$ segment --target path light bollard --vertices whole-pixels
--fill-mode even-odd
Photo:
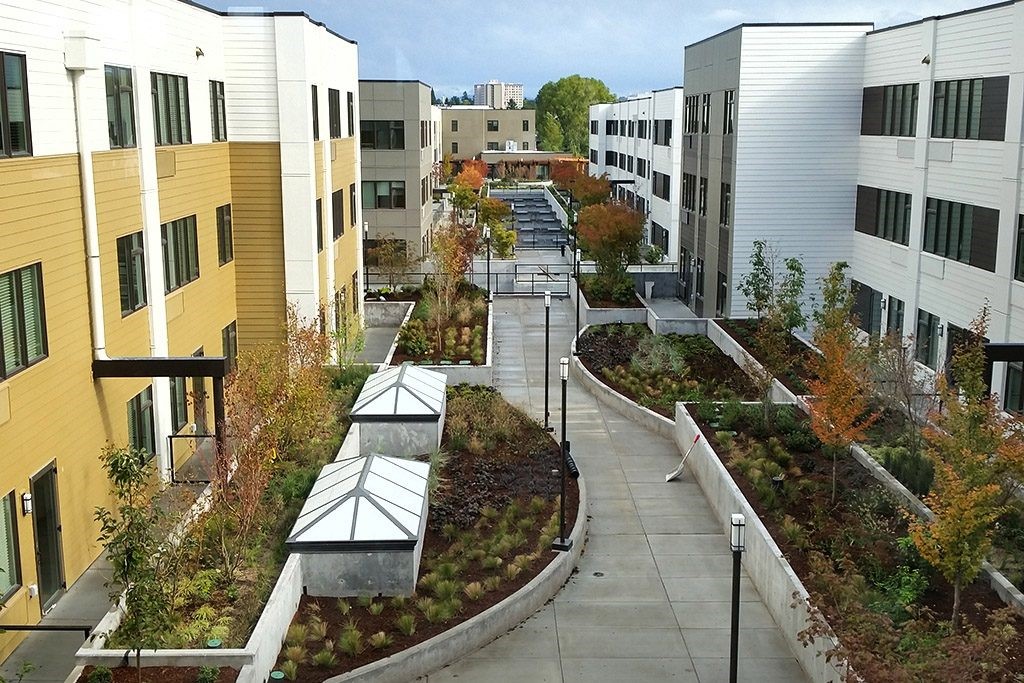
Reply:
[[[557,551],[568,551],[572,546],[572,540],[566,538],[565,531],[566,468],[566,459],[568,448],[568,443],[566,439],[566,413],[568,366],[569,361],[568,357],[561,357],[560,362],[560,374],[562,395],[561,406],[561,441],[559,469],[560,473],[560,483],[561,489],[559,515],[559,537],[554,540],[552,544],[553,549]]]
[[[490,227],[485,225],[483,229],[483,236],[486,243],[487,251],[487,264],[486,268],[487,272],[486,279],[487,277],[487,301],[489,304],[492,300],[490,273],[491,251],[491,236]]]
[[[551,292],[546,290],[544,294],[545,302],[545,347],[544,370],[544,430],[550,432],[554,430],[550,425],[549,420],[550,416],[549,405],[549,362],[550,340],[550,320]]]
[[[741,557],[745,549],[745,518],[743,514],[735,513],[731,515],[731,548],[733,556],[732,604],[731,625],[730,660],[730,683],[737,683],[738,651],[740,592],[740,579]]]

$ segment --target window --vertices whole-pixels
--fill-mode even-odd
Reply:
[[[236,366],[238,350],[237,335],[237,321],[233,321],[222,330],[222,352],[229,362],[229,367],[233,370]]]
[[[936,82],[933,98],[933,113],[931,136],[937,138],[974,139],[1003,141],[1005,133],[1008,82],[1008,76]]]
[[[349,187],[349,201],[350,221],[350,225],[355,227],[357,220],[356,184],[352,183]]]
[[[363,206],[373,209],[406,209],[405,194],[405,181],[363,181],[362,186],[363,198]]]
[[[355,127],[354,120],[355,122],[354,105],[354,96],[352,92],[347,92],[347,113],[348,133],[348,137],[353,137],[355,133]]]
[[[19,554],[16,521],[15,492],[11,491],[8,495],[0,499],[0,607],[8,600],[20,586],[20,565],[18,561]]]
[[[917,361],[935,370],[937,358],[939,317],[919,308],[917,323],[917,330],[915,338],[915,356]]]
[[[648,167],[646,160],[638,157],[636,160],[637,175],[641,177],[647,177]]]
[[[590,163],[597,165],[598,163],[598,157],[597,150],[593,149],[589,149],[589,157]]]
[[[662,253],[668,253],[668,246],[669,238],[668,231],[662,226],[656,222],[652,221],[651,224],[651,244],[659,247],[662,251]],[[638,208],[644,214],[646,210]]]
[[[522,122],[522,128],[523,132],[529,132],[530,128],[530,123],[528,119],[523,119]]]
[[[699,186],[698,209],[699,216],[706,216],[707,214],[708,179],[701,176]]]
[[[358,280],[359,274],[357,270],[352,273],[351,279],[353,295],[351,298],[353,313],[358,313],[359,305],[359,295],[358,297],[359,287]]]
[[[344,205],[344,190],[337,190],[332,193],[332,236],[333,240],[339,239],[344,233],[344,218],[345,214]]]
[[[626,160],[626,155],[622,153],[618,153],[618,162],[617,167],[625,171],[627,167]]]
[[[634,169],[634,156],[627,156],[626,161],[626,171],[632,173]]]
[[[361,136],[361,148],[366,149],[399,150],[405,149],[404,126],[404,121],[398,120],[388,121],[364,120],[360,122]]]
[[[227,204],[216,208],[218,248],[218,261],[221,266],[233,260],[233,240],[231,220],[231,205]]]
[[[311,85],[312,112],[313,140],[317,142],[320,138],[319,119],[318,91],[316,85]]]
[[[153,72],[151,77],[154,117],[155,145],[167,145],[186,144],[191,142],[190,120],[188,96],[188,81],[186,77]]]
[[[459,121],[456,119],[452,119],[451,122],[451,132],[458,132],[459,130]]]
[[[734,132],[735,114],[735,90],[726,90],[724,93],[724,109],[723,134],[731,134]]]
[[[499,124],[498,120],[487,120],[486,127],[487,132],[499,132]]]
[[[666,201],[670,201],[670,179],[668,175],[656,171],[653,172],[652,191],[654,195]]]
[[[430,197],[429,176],[424,176],[421,180],[421,186],[420,190],[421,194],[421,207],[426,205]]]
[[[726,308],[726,301],[728,294],[726,275],[718,271],[717,276],[717,294],[715,310],[716,317],[724,317]]]
[[[905,302],[893,296],[889,296],[887,308],[887,322],[886,329],[888,334],[896,334],[902,336],[904,317]]]
[[[996,241],[998,229],[998,210],[932,198],[928,198],[927,203],[923,250],[947,258],[994,272],[996,256]]]
[[[684,134],[697,134],[699,127],[699,96],[693,95],[684,97]]]
[[[118,259],[119,283],[122,318],[127,315],[146,306],[147,302],[147,294],[145,278],[145,261],[144,256],[143,233],[141,231],[118,238],[116,244]]]
[[[1009,412],[1017,414],[1024,413],[1024,363],[1017,361],[1008,363],[1006,375],[1004,409]],[[3,575],[0,573],[0,596],[3,596]],[[0,544],[0,567],[2,567],[3,548]]]
[[[710,133],[711,103],[711,93],[706,93],[701,95],[701,110],[700,131],[702,134],[706,134]]]
[[[135,133],[132,72],[130,68],[106,65],[105,70],[107,120],[110,149],[136,147]]]
[[[155,435],[153,415],[153,401],[152,386],[149,386],[130,400],[127,405],[129,442],[132,447],[151,456],[155,453]]]
[[[224,86],[223,82],[210,80],[211,112],[212,141],[227,141],[226,116]]]
[[[617,120],[606,120],[606,135],[612,136],[617,134]]]
[[[881,333],[882,325],[882,314],[883,294],[876,290],[855,280],[851,280],[851,286],[854,302],[852,311],[857,318],[860,329],[873,336],[877,336]]]
[[[1019,281],[1024,281],[1024,215],[1019,215],[1018,218],[1015,259],[1014,270],[1014,278]]]
[[[342,138],[340,98],[340,91],[335,89],[328,89],[329,103],[329,135],[331,139]]]
[[[598,122],[595,120],[590,120],[590,135],[598,135],[599,131]]]
[[[699,299],[703,299],[704,295],[704,259],[699,257],[696,259],[695,278],[695,285],[696,297]]]
[[[682,208],[691,212],[696,210],[696,198],[697,178],[694,174],[684,173],[682,176]]]
[[[613,151],[606,151],[605,156],[605,165],[615,167],[617,164],[617,153]]]
[[[918,104],[918,83],[867,87],[863,90],[861,135],[878,135],[912,137],[916,135],[916,127]]]
[[[429,143],[429,122],[425,121],[419,121],[420,139],[420,149],[423,149],[427,147]]]
[[[0,52],[0,82],[3,86],[0,90],[0,156],[22,156],[31,154],[31,128],[30,124],[26,59],[24,55]]]
[[[316,241],[318,253],[323,251],[324,247],[323,214],[323,205],[322,198],[317,198],[315,202]]]
[[[495,151],[499,150],[499,146],[497,142],[487,142],[486,145],[486,150],[489,151]]]
[[[637,137],[645,140],[648,136],[648,121],[646,119],[637,121]]]
[[[719,221],[720,225],[728,227],[730,225],[731,205],[731,184],[727,183],[721,183],[720,212]]]
[[[188,406],[186,380],[184,377],[169,377],[170,385],[172,428],[172,432],[178,432],[188,423]]]
[[[523,141],[522,146],[523,151],[527,151],[530,149],[528,141]]]
[[[196,216],[192,215],[162,225],[165,290],[168,294],[199,277],[199,260],[196,221]]]
[[[459,147],[458,142],[452,142],[451,145],[451,153],[454,154],[458,154],[459,150]]]
[[[667,146],[671,144],[672,130],[672,120],[654,120],[654,137],[653,144],[658,145]]]
[[[909,242],[912,196],[908,194],[890,190],[858,186],[857,202],[855,218],[855,230],[859,232],[877,237],[907,246]]]
[[[0,274],[0,379],[6,378],[44,359],[47,354],[47,345],[41,264],[36,264]]]

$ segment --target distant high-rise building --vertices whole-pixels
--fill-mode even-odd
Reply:
[[[508,83],[492,80],[486,83],[474,85],[474,105],[484,105],[499,109],[509,108],[509,101],[515,102],[515,108],[522,108],[524,103],[523,92],[523,85],[519,83]]]

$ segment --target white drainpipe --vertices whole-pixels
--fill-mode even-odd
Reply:
[[[81,33],[69,32],[65,39],[65,67],[71,73],[76,127],[77,148],[80,168],[80,187],[87,256],[87,275],[93,358],[97,360],[106,360],[104,311],[103,307],[98,229],[93,168],[82,82],[86,71],[100,68],[95,57],[99,41]]]

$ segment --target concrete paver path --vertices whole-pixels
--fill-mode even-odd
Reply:
[[[678,464],[680,456],[675,444],[651,433],[599,403],[570,377],[568,390],[567,431],[574,456],[586,480],[592,515],[588,542],[577,572],[551,603],[515,629],[463,659],[429,676],[429,683],[446,681],[603,682],[677,681],[707,683],[728,680],[731,573],[729,545],[699,487],[686,477],[666,485],[663,476]],[[495,303],[495,384],[507,398],[541,420],[543,416],[544,308],[542,299],[498,298]],[[755,590],[745,577],[742,589],[739,681],[791,683],[807,680]],[[567,354],[574,329],[574,311],[566,300],[552,303],[550,419],[557,431],[561,421],[557,358]]]

